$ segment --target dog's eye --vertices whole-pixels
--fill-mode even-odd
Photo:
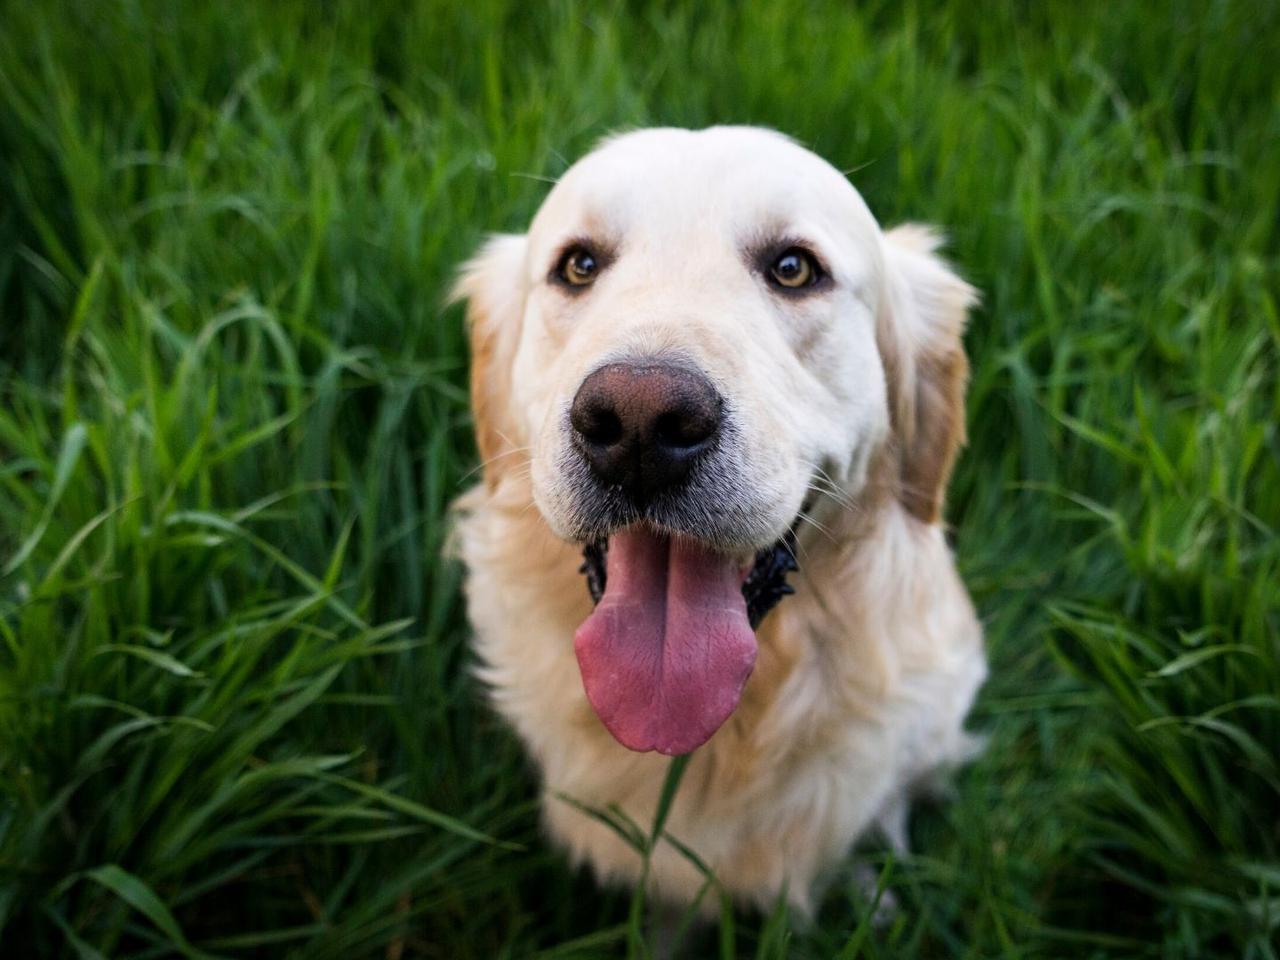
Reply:
[[[561,280],[572,286],[584,286],[593,282],[599,271],[599,263],[596,257],[584,247],[576,246],[567,251],[563,257],[557,270],[557,274]]]
[[[786,250],[776,258],[769,268],[770,277],[777,285],[790,289],[798,289],[813,285],[819,277],[819,269],[811,254],[799,247],[793,247]]]

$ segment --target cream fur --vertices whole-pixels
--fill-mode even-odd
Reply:
[[[553,838],[605,881],[636,882],[641,858],[613,833],[560,798],[563,794],[596,808],[616,804],[643,826],[652,820],[668,759],[624,749],[605,731],[586,700],[573,649],[573,632],[590,613],[578,546],[563,539],[568,492],[557,484],[562,445],[560,414],[584,373],[612,351],[677,347],[700,363],[735,401],[756,452],[743,460],[744,497],[758,490],[761,528],[743,535],[742,550],[768,543],[791,523],[821,464],[828,491],[800,530],[797,591],[768,616],[757,633],[761,651],[741,703],[729,721],[694,754],[668,821],[667,831],[697,852],[738,899],[769,908],[781,891],[806,911],[821,878],[872,827],[901,847],[911,795],[976,750],[962,724],[986,672],[979,625],[938,523],[945,483],[963,432],[964,359],[959,337],[973,293],[936,255],[933,234],[914,226],[883,234],[852,188],[817,158],[773,133],[715,127],[705,132],[647,131],[610,141],[556,187],[526,237],[496,239],[464,272],[457,294],[469,300],[474,353],[472,391],[486,479],[456,502],[456,549],[466,566],[468,608],[492,701],[523,739],[542,772],[545,821]],[[761,292],[732,247],[753,220],[821,239],[838,287],[832,296],[795,307]],[[606,231],[623,249],[610,284],[570,305],[543,288],[547,259],[558,241],[592,231]],[[649,870],[655,895],[678,902],[692,900],[703,878],[673,847],[662,843]],[[678,180],[662,181],[661,155],[683,149]],[[777,169],[790,178],[781,193],[751,186]]]

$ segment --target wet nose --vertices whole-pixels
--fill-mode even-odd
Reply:
[[[637,501],[646,501],[684,482],[700,456],[715,444],[721,425],[723,401],[707,377],[689,366],[662,362],[622,362],[605,365],[587,376],[577,391],[569,413],[575,444],[597,478],[604,484],[620,488]]]

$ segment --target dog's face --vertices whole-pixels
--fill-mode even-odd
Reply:
[[[538,508],[556,533],[568,539],[596,539],[642,516],[673,533],[686,534],[747,555],[779,539],[794,522],[817,467],[856,477],[889,428],[884,376],[876,346],[874,323],[879,253],[876,224],[858,196],[829,165],[777,135],[734,129],[697,132],[655,129],[614,139],[573,167],[553,189],[528,231],[525,317],[512,375],[512,397],[531,447],[533,490]],[[688,468],[672,485],[642,462],[632,491],[622,470],[599,472],[581,427],[595,414],[607,416],[608,396],[575,420],[574,403],[590,376],[603,368],[614,374],[604,393],[690,391],[689,403],[716,408],[696,413],[719,418],[709,443],[692,455],[679,451]],[[650,373],[627,376],[628,365]]]
[[[902,502],[922,520],[933,522],[959,434],[958,405],[965,375],[958,331],[971,291],[932,257],[926,234],[912,233],[901,248],[889,244],[857,192],[827,163],[779,135],[752,128],[648,130],[613,138],[568,170],[548,196],[525,237],[499,238],[474,261],[460,284],[473,309],[473,394],[479,443],[490,484],[527,459],[535,508],[558,537],[608,545],[608,576],[601,606],[578,632],[577,650],[589,696],[607,727],[628,747],[681,753],[705,740],[732,710],[756,652],[739,593],[757,552],[784,537],[821,487],[838,486],[841,498],[857,496],[870,465],[896,431]],[[944,429],[919,421],[940,394]]]

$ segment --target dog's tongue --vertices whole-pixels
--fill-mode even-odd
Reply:
[[[608,542],[606,590],[595,610],[575,633],[575,649],[588,698],[603,723],[616,739],[630,749],[675,755],[689,752],[709,739],[735,708],[755,661],[757,644],[748,619],[738,564],[691,541],[658,535],[637,526],[615,533]]]

